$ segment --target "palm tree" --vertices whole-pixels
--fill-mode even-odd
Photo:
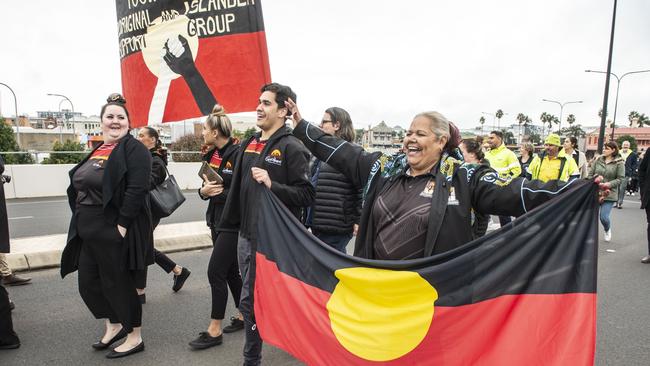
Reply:
[[[482,136],[484,132],[483,130],[483,127],[485,123],[485,119],[482,115],[479,120],[479,122],[481,126],[481,132]]]
[[[558,125],[558,134],[560,133],[559,128],[560,121],[558,117],[551,115],[551,120],[549,124],[549,129],[551,128],[552,124],[554,124]]]
[[[500,119],[503,117],[504,113],[501,109],[498,109],[495,114],[496,117],[498,121],[498,128],[500,128]]]
[[[571,114],[569,114],[567,118],[567,122],[568,122],[571,127],[573,123],[575,123],[576,120],[575,115]]]
[[[516,120],[518,121],[519,127],[519,139],[521,142],[521,126],[526,120],[527,116],[522,113],[518,113]]]
[[[540,116],[540,120],[542,124],[542,129],[547,124],[549,120],[550,114],[543,112]],[[543,132],[542,130],[542,134],[543,136]]]
[[[644,114],[636,111],[631,111],[629,115],[628,116],[628,120],[630,121],[630,125],[632,128],[635,121],[636,119],[637,125],[639,127],[650,124],[650,118]]]

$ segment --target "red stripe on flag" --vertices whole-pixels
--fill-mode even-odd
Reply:
[[[433,321],[426,337],[413,351],[395,360],[384,362],[367,361],[350,353],[340,344],[331,330],[326,306],[330,293],[309,285],[279,271],[275,263],[266,259],[264,255],[257,253],[256,260],[255,311],[258,328],[264,340],[286,351],[310,365],[528,365],[533,364],[556,365],[594,365],[596,323],[596,294],[581,293],[532,295],[506,295],[478,303],[454,307],[436,307]]]

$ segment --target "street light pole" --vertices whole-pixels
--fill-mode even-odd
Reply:
[[[608,59],[604,92],[604,96],[602,109],[601,124],[599,132],[598,144],[597,153],[602,155],[605,136],[605,130],[607,111],[608,98],[610,79],[613,50],[615,26],[616,15],[617,5],[617,0],[614,0],[613,12],[610,39]]]
[[[633,71],[625,73],[619,78],[615,73],[611,72],[609,73],[617,79],[617,85],[615,103],[615,108],[612,126],[612,132],[610,140],[614,140],[614,131],[616,123],[617,109],[618,99],[621,80],[626,76],[632,74],[645,73],[650,72],[650,70],[640,70],[636,71]],[[607,74],[603,71],[589,70],[585,70],[585,72],[594,73],[600,73]]]
[[[76,134],[74,122],[75,122],[74,106],[72,102],[69,98],[64,95],[60,94],[49,93],[46,95],[51,96],[56,96],[61,97],[68,101],[70,103],[72,110],[72,124],[73,134],[73,138],[76,139]]]
[[[559,126],[558,128],[561,132],[561,125],[562,121],[563,111],[564,106],[568,104],[579,103],[583,103],[583,101],[571,101],[562,103],[558,101],[545,99],[542,99],[542,101],[547,102],[555,103],[559,105],[561,109],[560,112],[559,122]]]
[[[11,87],[10,88],[7,84],[1,83],[0,84],[8,88],[11,92],[14,98],[15,110],[16,115],[15,120],[16,127],[17,141],[19,148],[21,147],[20,135],[19,128],[19,119],[17,105],[17,99],[15,94]]]

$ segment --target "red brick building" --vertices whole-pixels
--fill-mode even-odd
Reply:
[[[635,137],[639,149],[647,150],[650,146],[650,127],[642,127],[638,128],[626,127],[621,127],[619,128],[615,128],[614,133],[614,138],[615,140],[624,135],[629,135]],[[588,133],[586,137],[586,152],[597,150],[599,130],[597,129]],[[605,140],[609,142],[611,134],[611,128],[607,128],[605,132],[606,136]]]

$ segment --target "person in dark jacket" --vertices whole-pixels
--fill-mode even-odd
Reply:
[[[237,157],[230,191],[223,210],[229,214],[222,216],[217,232],[239,230],[238,249],[239,266],[243,282],[239,309],[244,317],[246,337],[244,353],[244,365],[259,365],[261,361],[262,342],[254,318],[252,291],[254,284],[255,255],[251,240],[251,234],[256,205],[256,197],[253,193],[254,184],[263,184],[270,189],[297,219],[301,219],[303,208],[311,205],[314,197],[314,188],[308,177],[309,154],[302,143],[291,134],[291,129],[285,126],[285,121],[291,115],[285,104],[289,98],[295,99],[295,94],[288,86],[272,83],[262,87],[257,108],[257,127],[262,130],[241,144],[241,150]]]
[[[118,94],[111,94],[100,113],[103,142],[70,171],[70,185],[67,192],[72,215],[68,233],[67,243],[62,253],[61,266],[62,277],[78,269],[79,291],[88,308],[97,319],[106,319],[104,336],[91,346],[96,349],[105,349],[118,340],[126,336],[126,340],[107,354],[108,358],[124,357],[144,350],[144,343],[141,336],[142,306],[138,297],[133,276],[134,271],[144,270],[146,266],[153,263],[153,233],[149,197],[151,173],[151,154],[144,146],[129,134],[129,116],[124,98]]]
[[[224,205],[229,194],[236,157],[240,147],[232,137],[232,126],[231,122],[222,106],[216,105],[204,123],[202,133],[205,143],[209,149],[203,158],[223,179],[222,183],[208,180],[207,176],[203,177],[203,184],[198,193],[203,200],[208,200],[208,207],[206,213],[206,222],[211,231],[213,246],[207,272],[211,290],[211,319],[206,331],[199,333],[199,337],[193,340],[188,344],[195,349],[204,349],[221,344],[223,340],[222,333],[231,333],[244,328],[243,316],[238,312],[236,316],[231,317],[231,323],[222,329],[222,324],[225,314],[229,287],[236,307],[239,308],[242,283],[237,258],[237,251],[238,231],[234,230],[217,232],[216,228],[222,216],[229,213],[224,211]]]
[[[167,174],[167,152],[163,148],[158,131],[152,127],[147,126],[140,129],[138,133],[138,140],[150,151],[152,158],[151,185],[151,190],[165,181]],[[177,264],[173,260],[163,253],[154,248],[153,251],[155,263],[159,265],[166,273],[173,273],[173,279],[172,288],[175,293],[180,290],[191,273],[190,270]],[[145,291],[147,275],[147,268],[145,270],[136,274],[136,286],[139,297],[142,303],[146,303],[146,298]],[[154,231],[161,219],[152,210],[152,223]]]
[[[289,100],[287,104],[292,113],[295,127],[293,132],[316,157],[335,167],[356,185],[365,186],[366,195],[354,252],[355,256],[374,259],[397,260],[425,257],[455,249],[473,239],[471,224],[471,210],[484,214],[519,216],[567,189],[573,182],[564,184],[558,181],[540,182],[531,182],[518,177],[505,186],[497,184],[499,176],[491,168],[479,165],[464,164],[444,153],[450,134],[448,120],[438,112],[426,112],[416,115],[405,137],[403,147],[407,153],[408,165],[400,174],[389,177],[381,175],[380,152],[367,153],[360,147],[325,133],[302,119],[295,103]]]
[[[348,179],[332,167],[317,159],[313,159],[311,179],[316,189],[314,204],[309,208],[307,218],[307,226],[311,228],[313,234],[323,242],[346,254],[346,247],[355,232],[358,225],[361,209],[361,198],[362,192],[360,187],[354,187]],[[350,115],[344,109],[337,107],[330,107],[325,112],[320,127],[324,132],[350,142],[354,141],[354,131]]]
[[[485,156],[480,142],[476,139],[463,139],[460,145],[460,149],[463,155],[464,162],[468,164],[481,164],[489,166],[489,161],[485,159]],[[472,216],[473,214],[472,227],[473,237],[478,238],[485,235],[490,221],[490,215],[482,214],[472,210]]]
[[[641,261],[646,264],[650,264],[650,153],[646,152],[638,167],[638,176],[641,205],[641,209],[644,209],[646,213],[647,227],[648,255],[644,256]]]
[[[622,181],[618,190],[618,195],[616,203],[616,207],[619,209],[622,209],[622,205],[624,200],[625,194],[628,189],[628,184],[635,172],[637,168],[638,162],[638,156],[634,150],[630,149],[630,141],[623,141],[621,144],[621,148],[619,152],[623,160],[625,168],[625,176]]]
[[[20,341],[13,328],[11,313],[11,306],[7,292],[1,282],[0,285],[0,350],[9,349],[15,349],[20,347]],[[9,253],[10,249],[7,212],[6,207],[3,184],[5,180],[4,177],[0,183],[0,225],[6,230],[6,234],[0,235],[0,253]],[[0,176],[4,173],[5,168],[3,159],[0,156]]]
[[[10,238],[8,224],[8,220],[3,183],[9,183],[10,178],[12,177],[4,175],[4,162],[0,156],[0,179],[3,181],[0,184],[0,243],[6,243],[6,247],[9,248],[9,242]],[[8,265],[5,253],[9,253],[7,248],[7,251],[0,250],[0,283],[5,286],[16,286],[29,284],[32,278],[21,277],[15,274]]]

